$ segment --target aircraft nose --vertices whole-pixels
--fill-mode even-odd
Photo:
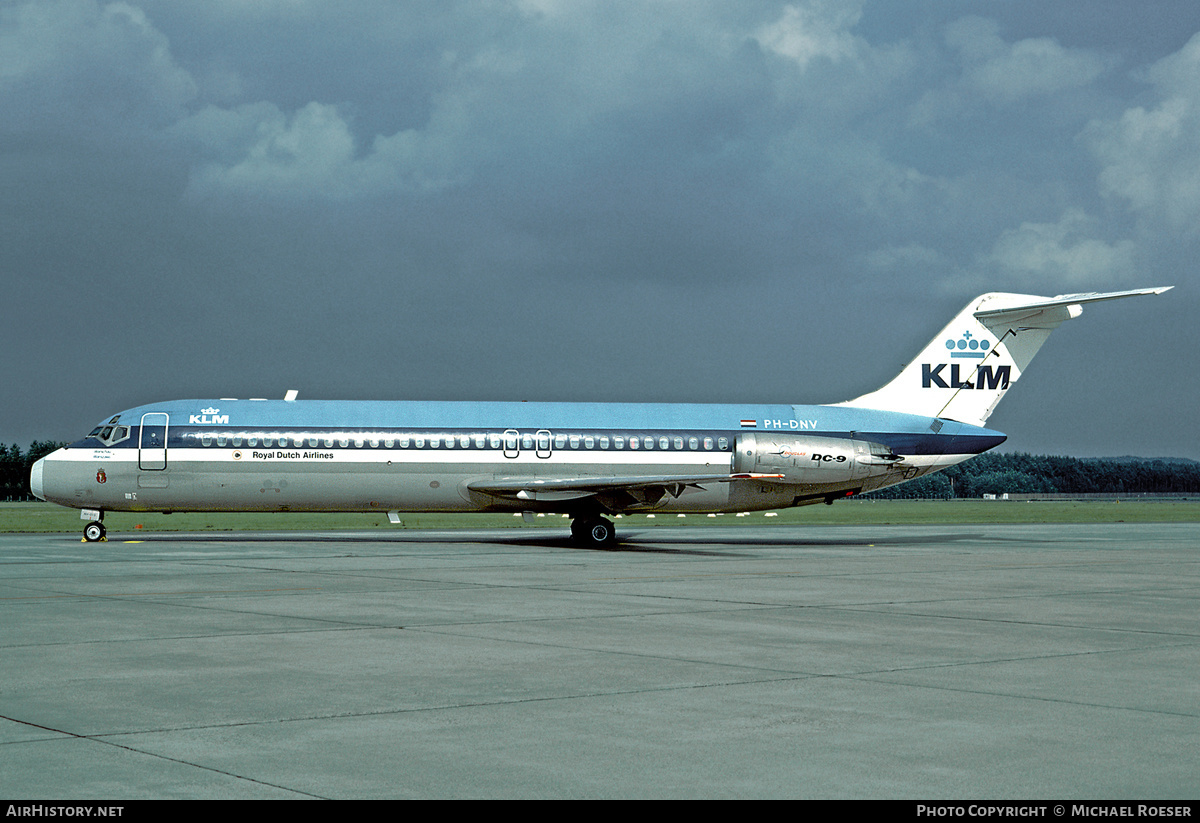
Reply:
[[[46,500],[43,491],[43,473],[45,458],[41,458],[35,462],[31,469],[30,482],[32,493],[38,498],[42,500]]]

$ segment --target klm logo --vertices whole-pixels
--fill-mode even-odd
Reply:
[[[976,382],[971,382],[969,373],[967,380],[963,380],[960,371],[961,364],[939,364],[935,367],[929,364],[922,364],[922,388],[934,388],[1006,390],[1009,386],[1011,375],[1011,365],[1000,365],[994,369],[990,366],[981,366],[972,372]],[[949,375],[943,374],[943,369],[949,368]]]
[[[951,358],[984,359],[991,345],[988,340],[977,338],[968,330],[964,332],[959,340],[949,339],[945,340],[945,346],[949,350]]]
[[[219,408],[211,408],[202,409],[202,413],[198,415],[190,415],[189,424],[194,425],[228,425],[229,421],[229,415],[218,414]]]

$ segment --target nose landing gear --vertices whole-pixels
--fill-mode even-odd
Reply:
[[[106,535],[106,530],[102,520],[96,520],[88,523],[83,532],[83,542],[103,542],[107,540]]]

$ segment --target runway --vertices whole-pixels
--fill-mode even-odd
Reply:
[[[49,799],[228,798],[586,798],[709,797],[1072,799],[1196,798],[1200,761],[1200,524],[672,528],[628,530],[616,551],[581,550],[548,530],[112,535],[106,544],[83,544],[77,535],[0,535],[0,796]]]

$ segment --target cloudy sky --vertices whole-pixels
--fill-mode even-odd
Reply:
[[[1010,435],[1006,450],[1079,455],[1200,456],[1197,265],[1200,241],[1200,3],[1120,0],[738,0],[438,0],[331,2],[316,0],[0,0],[0,275],[4,308],[0,440],[73,439],[119,409],[170,398],[280,396],[294,387],[306,398],[835,402],[878,388],[974,295],[991,290],[1045,295],[1175,284],[1170,294],[1094,306],[1055,334],[989,423]]]

